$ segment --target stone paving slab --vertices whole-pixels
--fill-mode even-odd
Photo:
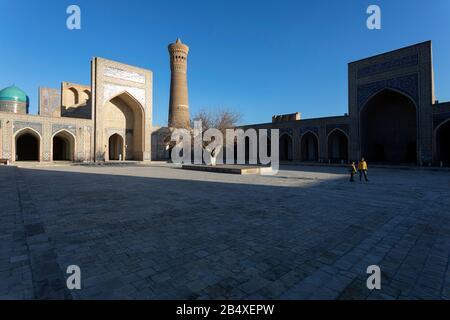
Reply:
[[[0,166],[0,299],[300,299],[450,299],[450,172],[371,169],[369,183],[349,183],[345,168],[283,166],[277,176],[245,176],[183,170],[169,165],[147,166],[61,166],[20,168]],[[370,292],[366,286],[366,267],[372,264],[379,265],[382,271],[382,290]],[[65,286],[66,267],[73,264],[80,266],[82,273],[82,289],[69,291]]]

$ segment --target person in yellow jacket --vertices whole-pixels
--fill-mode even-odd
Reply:
[[[364,175],[365,181],[369,181],[367,177],[368,166],[367,163],[363,157],[360,162],[358,164],[358,169],[360,176],[360,181],[362,180],[362,176]]]
[[[352,162],[349,169],[350,169],[350,182],[354,182],[354,176],[357,172],[356,165],[355,167],[355,163],[353,160]]]

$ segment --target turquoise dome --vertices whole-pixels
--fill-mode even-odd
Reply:
[[[11,86],[0,90],[0,101],[16,101],[26,103],[28,102],[28,98],[25,92],[19,88],[15,86]]]

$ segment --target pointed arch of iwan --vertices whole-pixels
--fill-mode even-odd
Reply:
[[[123,140],[124,156],[121,160],[130,160],[143,161],[144,157],[145,141],[144,132],[145,134],[145,114],[143,105],[127,91],[124,91],[119,94],[109,99],[104,106],[104,127],[108,130],[124,133]],[[109,147],[109,139],[112,134],[106,136],[104,144]],[[109,155],[109,150],[107,150],[106,155]]]
[[[361,156],[370,162],[374,162],[392,164],[409,164],[418,162],[418,131],[417,127],[418,119],[418,109],[416,103],[413,98],[403,91],[388,87],[383,89],[372,95],[362,107],[359,112],[360,150]]]

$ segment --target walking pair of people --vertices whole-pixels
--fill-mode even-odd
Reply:
[[[354,176],[358,171],[359,173],[359,180],[362,181],[362,177],[364,176],[366,182],[368,182],[369,181],[367,175],[368,167],[367,163],[363,157],[358,163],[357,169],[354,161],[351,165],[350,168],[350,182],[354,182]]]

